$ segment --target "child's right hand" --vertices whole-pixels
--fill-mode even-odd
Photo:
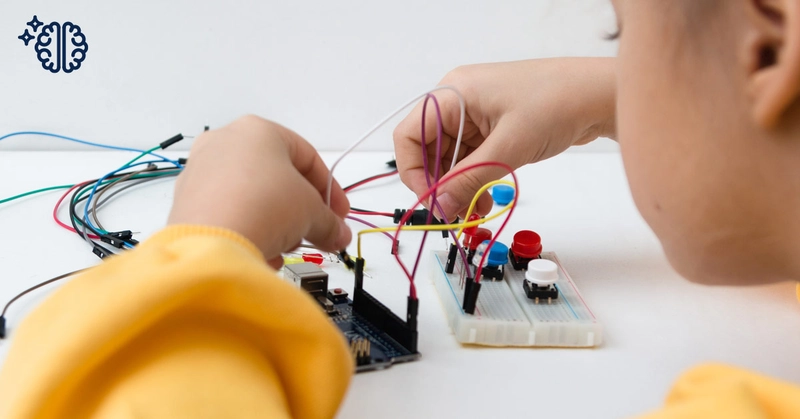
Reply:
[[[282,263],[281,253],[293,250],[305,239],[327,251],[339,250],[349,245],[351,233],[344,220],[349,211],[349,203],[339,184],[334,180],[332,187],[330,209],[323,198],[326,194],[329,171],[313,147],[296,133],[282,126],[255,116],[247,116],[219,129],[205,132],[195,141],[186,167],[176,182],[175,197],[168,224],[173,225],[181,224],[214,226],[237,232],[256,245],[270,264],[277,269]]]
[[[439,85],[452,85],[461,92],[466,101],[466,119],[462,144],[455,169],[486,161],[502,162],[516,168],[557,155],[571,146],[587,143],[600,136],[613,136],[615,127],[615,60],[610,58],[577,58],[573,59],[549,59],[465,66],[448,73]],[[398,168],[402,181],[419,196],[428,190],[424,174],[421,144],[421,103],[395,130],[394,139]],[[480,187],[507,174],[495,166],[471,170],[438,190],[439,202],[448,219],[465,212],[474,195]],[[443,127],[443,173],[449,169],[459,125],[460,112],[459,101],[453,92],[442,90],[435,93],[442,111]],[[429,162],[435,158],[436,122],[435,111],[430,105],[426,118],[426,139]],[[492,204],[489,196],[485,195],[479,200],[477,210],[481,214],[489,213]]]

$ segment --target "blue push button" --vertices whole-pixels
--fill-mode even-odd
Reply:
[[[494,201],[496,203],[503,206],[507,205],[513,201],[515,194],[515,190],[513,187],[506,185],[497,185],[492,188],[491,194]]]
[[[495,242],[490,249],[486,264],[489,266],[500,266],[505,265],[508,261],[508,247],[502,243],[498,242]],[[481,244],[488,245],[489,241],[485,241]]]

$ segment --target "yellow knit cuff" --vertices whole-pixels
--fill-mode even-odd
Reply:
[[[260,259],[263,259],[263,255],[259,249],[249,240],[240,234],[231,230],[218,227],[198,225],[173,225],[165,228],[158,232],[143,243],[143,245],[156,244],[165,244],[179,239],[196,236],[211,237],[217,237],[227,239],[240,245],[252,254]]]

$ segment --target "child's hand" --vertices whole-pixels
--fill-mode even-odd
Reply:
[[[216,226],[236,231],[252,241],[263,253],[268,262],[277,269],[281,264],[281,252],[293,250],[303,238],[329,251],[342,249],[351,241],[351,233],[343,219],[349,211],[349,203],[338,183],[334,182],[330,209],[324,201],[329,171],[312,146],[295,133],[275,123],[253,116],[247,116],[221,129],[205,132],[195,142],[186,168],[177,180],[174,203],[169,218],[168,224],[190,224]]]
[[[466,120],[463,139],[456,169],[482,161],[499,161],[516,168],[557,155],[572,145],[585,144],[600,136],[614,136],[615,86],[614,60],[605,58],[551,59],[465,66],[450,72],[439,84],[455,86],[466,100]],[[419,196],[428,190],[424,172],[421,146],[421,103],[395,130],[394,139],[398,168],[403,182]],[[476,169],[448,183],[438,191],[439,201],[448,219],[464,212],[478,189],[488,182],[506,175],[501,169],[491,167]],[[435,93],[442,110],[444,135],[443,142],[443,171],[449,170],[459,126],[460,109],[457,97],[450,91],[442,90]],[[430,102],[426,121],[427,153],[431,162],[435,157],[436,121],[433,106]],[[482,196],[476,211],[487,214],[492,206],[490,196]]]

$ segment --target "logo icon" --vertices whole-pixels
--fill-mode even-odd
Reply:
[[[23,34],[17,37],[23,42],[26,47],[35,40],[34,49],[42,68],[53,73],[70,73],[79,69],[86,58],[88,47],[85,36],[79,26],[69,21],[64,23],[54,22],[43,24],[35,14],[31,21],[26,24],[32,30],[33,34],[26,28]],[[41,31],[37,34],[41,27]]]

